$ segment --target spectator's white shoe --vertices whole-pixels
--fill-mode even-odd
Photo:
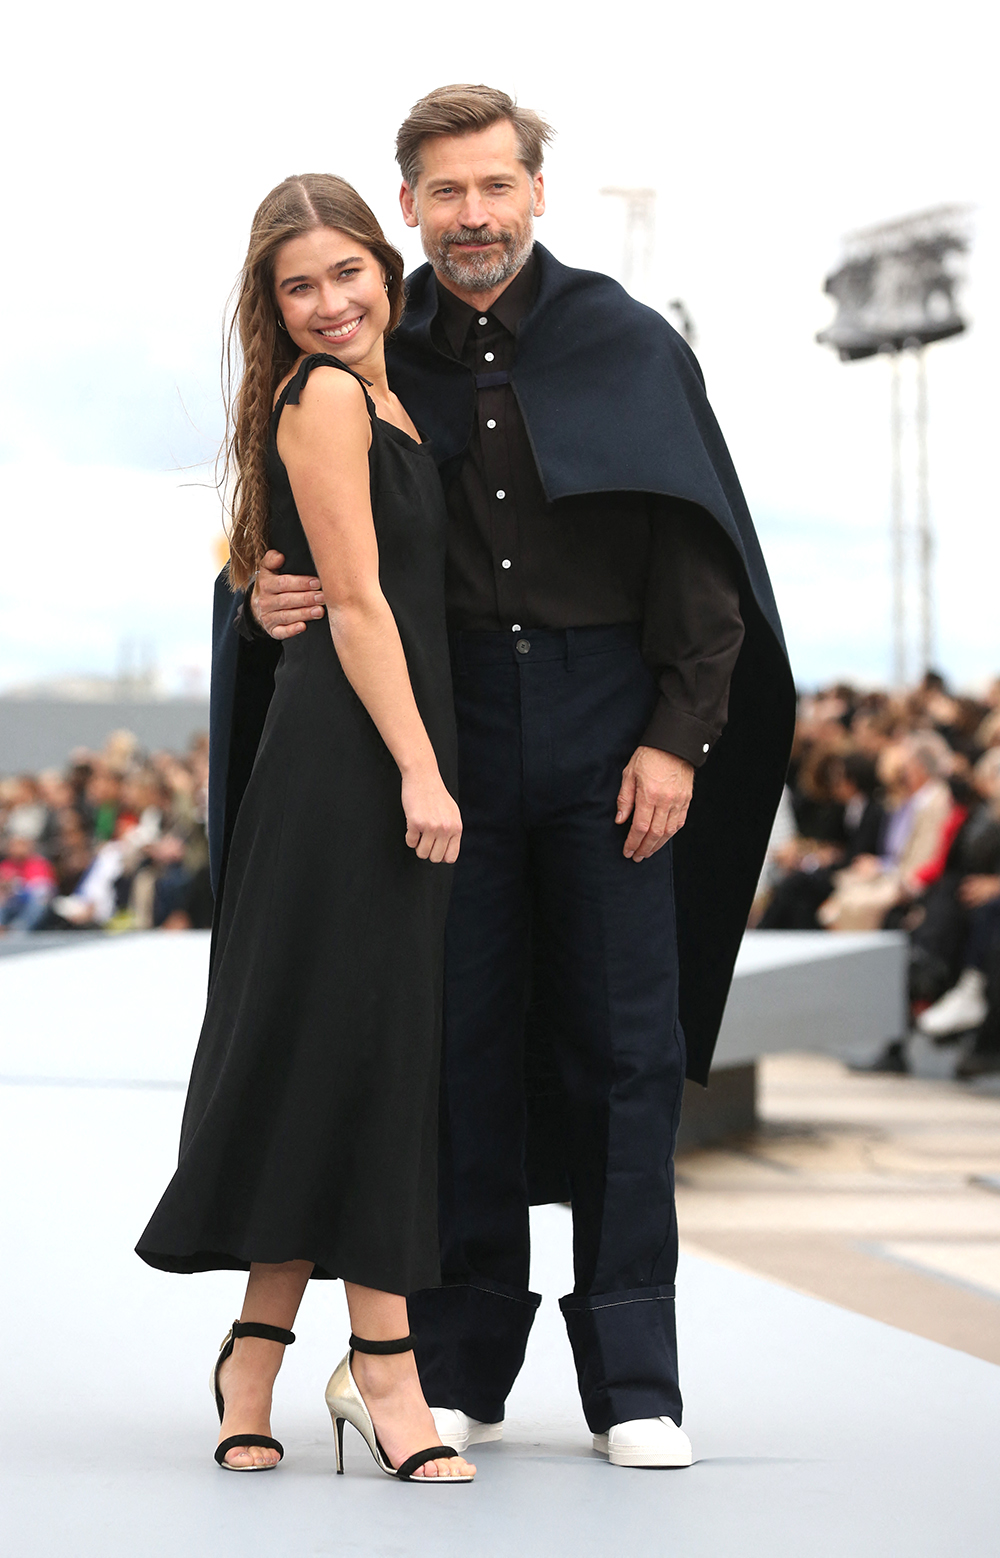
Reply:
[[[986,982],[985,976],[979,969],[969,968],[964,970],[956,984],[933,1005],[916,1018],[916,1027],[926,1036],[933,1039],[946,1037],[978,1028],[985,1020],[988,1009],[985,990]]]
[[[635,1420],[615,1425],[604,1435],[593,1435],[593,1446],[596,1451],[607,1455],[612,1465],[636,1467],[687,1467],[692,1464],[693,1456],[690,1440],[683,1430],[668,1417],[662,1416],[656,1418]]]
[[[432,1407],[431,1411],[437,1431],[442,1443],[452,1447],[461,1455],[470,1445],[502,1440],[504,1422],[483,1423],[456,1409]]]

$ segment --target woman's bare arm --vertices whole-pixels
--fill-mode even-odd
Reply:
[[[360,384],[337,369],[318,367],[311,374],[298,405],[286,405],[279,421],[277,442],[321,583],[334,644],[347,678],[367,709],[400,770],[407,826],[406,841],[423,858],[451,863],[457,858],[462,828],[458,808],[441,779],[435,754],[415,702],[397,625],[379,584],[377,543],[370,505],[368,453],[372,431]]]

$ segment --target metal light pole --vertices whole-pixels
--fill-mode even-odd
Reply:
[[[625,228],[623,249],[622,284],[634,295],[647,300],[651,290],[655,243],[655,189],[608,187],[600,191],[601,195],[625,200]],[[689,346],[694,347],[696,340],[695,325],[689,310],[682,299],[671,299],[665,312]]]
[[[914,352],[916,371],[916,443],[917,465],[916,519],[919,590],[920,654],[923,672],[927,672],[934,666],[933,561],[934,543],[930,513],[928,457],[928,410],[925,347],[922,343]]]
[[[656,190],[645,188],[608,187],[600,191],[601,195],[622,198],[625,203],[625,232],[622,283],[633,295],[647,292],[651,280],[655,242],[655,210]]]
[[[906,559],[902,451],[903,431],[900,354],[894,350],[891,354],[890,406],[891,478],[890,501],[890,534],[892,589],[892,656],[893,684],[898,690],[906,686],[907,664],[905,589]]]

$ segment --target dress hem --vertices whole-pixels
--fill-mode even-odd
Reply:
[[[312,1260],[314,1265],[309,1280],[342,1280],[379,1291],[405,1297],[425,1288],[441,1287],[440,1269],[435,1270],[427,1277],[418,1270],[408,1285],[402,1285],[396,1280],[389,1281],[387,1274],[365,1271],[348,1262],[315,1259],[305,1254],[270,1254],[259,1262],[265,1264],[281,1264],[294,1260]],[[218,1251],[198,1251],[187,1254],[155,1252],[136,1245],[135,1252],[149,1267],[173,1274],[189,1275],[216,1270],[235,1270],[249,1272],[251,1258]]]

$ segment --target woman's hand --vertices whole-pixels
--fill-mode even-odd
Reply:
[[[459,854],[462,830],[460,811],[436,769],[404,774],[402,782],[402,801],[407,823],[406,844],[415,850],[418,857],[436,863],[454,864]]]

